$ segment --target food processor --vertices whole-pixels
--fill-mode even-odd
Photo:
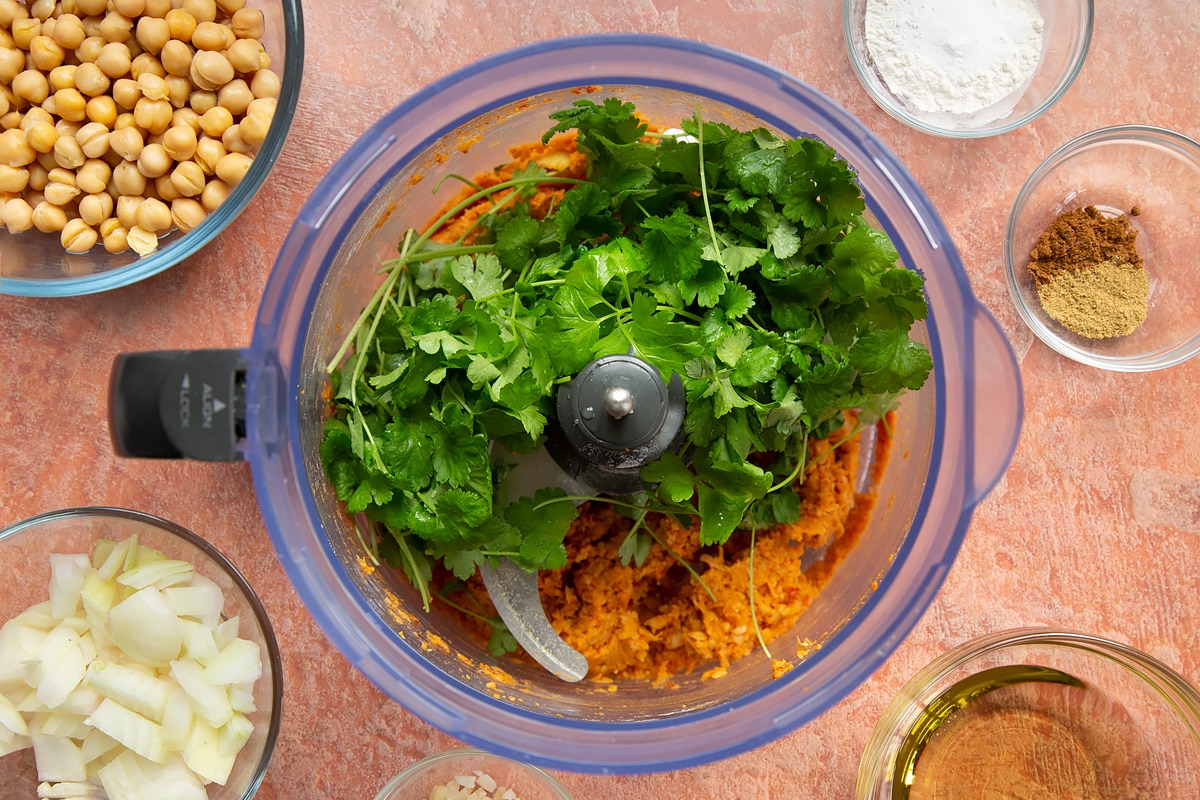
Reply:
[[[310,613],[347,660],[403,707],[463,742],[545,767],[581,772],[636,773],[693,767],[754,748],[814,719],[864,682],[904,638],[933,599],[960,548],[974,509],[1000,477],[1015,447],[1023,414],[1020,375],[1011,349],[998,325],[972,293],[959,256],[938,214],[903,165],[860,122],[816,90],[764,62],[702,43],[643,35],[600,35],[544,41],[500,53],[449,75],[416,93],[364,133],[313,191],[284,242],[266,285],[250,344],[245,350],[142,354],[119,358],[113,381],[113,432],[119,450],[129,455],[246,459],[250,464],[260,507],[280,560]],[[741,128],[764,126],[784,137],[807,136],[827,143],[854,169],[866,200],[868,220],[889,235],[903,264],[924,276],[930,314],[912,333],[932,354],[935,369],[924,387],[899,401],[892,462],[874,487],[879,497],[860,541],[794,628],[771,645],[792,667],[775,679],[769,658],[758,651],[729,665],[723,678],[679,674],[668,682],[561,680],[542,667],[491,655],[442,607],[425,612],[415,590],[399,573],[369,563],[354,526],[323,473],[318,451],[330,401],[326,366],[380,283],[379,264],[392,257],[405,230],[422,227],[455,189],[434,192],[445,174],[475,175],[505,161],[512,145],[538,140],[549,125],[549,114],[583,97],[620,96],[650,119],[671,125],[702,108],[706,118]],[[600,448],[599,478],[619,478],[628,465],[605,460],[604,430],[584,429],[563,460]],[[586,406],[602,408],[615,425],[631,397],[581,377]],[[663,399],[663,424],[634,438],[646,446],[670,447],[671,386],[645,387]]]

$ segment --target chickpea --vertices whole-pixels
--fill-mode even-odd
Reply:
[[[103,47],[107,42],[103,36],[88,36],[75,51],[76,59],[81,63],[94,63],[99,55]]]
[[[65,251],[69,253],[86,253],[97,244],[99,238],[97,230],[78,217],[67,221],[61,232],[60,241]]]
[[[198,22],[202,22],[206,21],[211,22],[215,21],[217,14],[216,3],[212,0],[183,0],[182,4],[182,8],[190,13]]]
[[[165,78],[152,73],[147,73],[140,75],[137,79],[137,85],[143,97],[152,100],[163,100],[168,98],[169,93]]]
[[[35,68],[23,71],[14,77],[11,83],[11,90],[16,97],[25,100],[34,105],[42,104],[50,94],[50,87],[46,76]]]
[[[173,6],[171,0],[145,0],[145,6],[143,12],[144,15],[160,18],[164,18]]]
[[[82,18],[85,33],[88,38],[95,37],[103,39],[103,35],[101,29],[101,25],[103,21],[103,17],[99,15],[89,15]]]
[[[146,52],[157,55],[163,47],[171,38],[169,25],[165,18],[142,16],[137,20],[135,36],[138,42]]]
[[[126,44],[118,42],[111,42],[102,47],[100,52],[95,61],[96,65],[103,71],[106,76],[113,80],[122,78],[129,73],[132,62],[132,56],[129,48]]]
[[[113,130],[120,130],[127,127],[133,127],[138,129],[139,133],[145,135],[145,132],[138,128],[132,110],[118,115],[113,126]]]
[[[47,78],[52,93],[65,88],[74,88],[75,84],[75,77],[77,66],[73,65],[61,65],[49,71]]]
[[[255,72],[261,67],[265,66],[262,62],[266,54],[261,44],[255,39],[239,39],[226,50],[226,55],[236,71],[243,74]]]
[[[195,133],[200,130],[199,123],[200,115],[193,109],[189,107],[185,107],[174,110],[172,118],[172,127],[181,126],[185,126],[191,129]]]
[[[145,0],[112,0],[112,5],[117,12],[130,18],[134,18],[140,16],[145,10],[146,4]]]
[[[111,150],[119,155],[126,161],[136,161],[144,147],[144,140],[140,131],[135,126],[131,126],[118,129],[109,134],[109,146]]]
[[[73,135],[60,135],[54,145],[53,156],[58,165],[70,169],[77,168],[83,164],[86,159],[78,142]]]
[[[32,210],[32,221],[35,228],[44,233],[56,233],[61,231],[67,222],[67,215],[63,208],[42,199]]]
[[[115,102],[121,107],[127,109],[133,109],[141,98],[141,92],[136,80],[129,78],[120,78],[113,83],[112,88],[112,96]]]
[[[159,55],[161,63],[167,74],[184,77],[188,77],[193,57],[193,48],[186,42],[171,38],[163,47]]]
[[[24,6],[16,0],[0,0],[0,27],[10,26],[14,20],[26,18],[28,16],[28,12]]]
[[[194,159],[201,167],[206,175],[214,175],[217,164],[228,152],[220,140],[211,138],[203,135],[198,141]]]
[[[98,227],[103,221],[111,216],[114,210],[115,202],[112,196],[106,192],[86,195],[79,200],[78,209],[80,217],[90,225]]]
[[[158,246],[158,239],[157,235],[138,226],[134,226],[128,230],[126,236],[128,247],[134,250],[140,256],[144,256],[148,255],[156,250]]]
[[[37,192],[43,191],[48,182],[49,171],[42,165],[36,161],[29,164],[26,168],[29,174],[29,178],[28,189]]]
[[[174,8],[165,16],[172,40],[183,42],[190,42],[197,26],[197,21],[189,12],[182,8]]]
[[[205,187],[207,181],[203,171],[200,166],[193,161],[185,161],[176,165],[170,176],[171,183],[180,194],[185,197],[195,197],[200,195]]]
[[[122,226],[128,229],[136,225],[136,216],[138,210],[145,199],[141,196],[119,195],[116,201],[116,216]]]
[[[127,239],[127,229],[118,223],[110,226],[108,232],[103,235],[103,243],[105,250],[111,253],[120,253],[129,249],[129,245]]]
[[[178,162],[189,161],[196,152],[197,142],[196,131],[186,124],[175,124],[164,133],[162,144],[165,151],[172,159]]]
[[[29,12],[32,17],[45,21],[51,17],[54,13],[56,4],[55,0],[35,0],[30,6]]]
[[[277,107],[277,99],[273,98],[256,98],[247,108],[246,114],[262,114],[273,119],[274,114]]]
[[[9,98],[9,93],[7,91],[0,91],[0,117],[1,117],[9,113],[12,103]]]
[[[60,119],[53,125],[60,136],[75,136],[82,125],[77,122]]]
[[[205,112],[200,118],[200,125],[203,132],[212,138],[220,138],[227,129],[234,124],[233,116],[229,109],[218,105]]]
[[[0,130],[7,130],[18,127],[22,116],[19,111],[13,109],[0,117]]]
[[[54,31],[54,39],[63,50],[74,50],[80,46],[87,37],[82,21],[76,14],[66,13],[58,16]]]
[[[189,106],[196,112],[201,115],[217,105],[217,94],[213,91],[194,91],[189,99]]]
[[[169,100],[156,100],[144,97],[138,101],[134,110],[135,122],[141,128],[151,133],[162,133],[169,127],[173,110]]]
[[[226,49],[227,43],[226,35],[224,26],[212,21],[198,22],[191,38],[191,44],[199,51],[221,51]]]
[[[29,169],[13,167],[6,165],[0,165],[0,191],[6,192],[17,193],[23,192],[29,184]]]
[[[23,133],[20,129],[14,128],[5,131],[0,136],[0,163],[12,167],[24,167],[36,160],[38,153],[31,147],[25,143]]]
[[[95,63],[83,63],[76,68],[73,76],[75,88],[88,97],[96,97],[102,95],[108,91],[111,85],[111,81]]]
[[[65,56],[63,49],[55,40],[45,35],[38,35],[31,40],[29,50],[29,56],[35,66],[44,72],[48,72],[63,63]]]
[[[227,109],[235,116],[240,116],[246,113],[250,103],[255,99],[247,83],[242,78],[236,78],[220,88],[217,93],[218,105]]]
[[[107,163],[99,159],[90,159],[76,171],[76,184],[81,191],[87,194],[98,194],[106,191],[112,175],[112,169]]]
[[[231,187],[235,187],[248,171],[252,163],[252,159],[243,153],[231,152],[220,159],[216,165],[215,174]]]
[[[235,35],[240,38],[262,39],[264,32],[264,20],[262,12],[256,9],[243,8],[234,12],[231,16],[230,26]]]
[[[38,155],[36,161],[48,171],[63,167],[58,162],[55,152]],[[60,131],[60,141],[63,135]]]
[[[38,153],[51,153],[59,137],[59,133],[55,126],[45,122],[37,122],[24,129],[24,140],[26,144]]]
[[[132,60],[130,70],[130,74],[135,80],[141,77],[142,74],[151,73],[164,78],[167,74],[161,63],[157,57],[148,53],[141,53]]]
[[[192,86],[190,80],[186,77],[174,75],[168,75],[165,79],[168,94],[167,99],[170,103],[174,111],[186,107],[190,97]]]
[[[9,85],[18,73],[24,70],[25,64],[25,55],[18,49],[4,46],[0,51],[0,82]]]
[[[72,87],[62,89],[56,92],[54,96],[57,114],[63,119],[72,122],[81,122],[86,119],[86,100],[77,88]]]
[[[50,94],[41,104],[41,109],[53,115],[57,113],[56,102],[54,95]]]
[[[115,125],[118,114],[116,103],[110,96],[97,96],[88,100],[86,110],[88,119],[111,128]]]
[[[202,204],[196,200],[189,197],[185,197],[172,201],[171,206],[172,220],[176,228],[183,233],[187,233],[199,225],[206,218],[207,213]]]
[[[85,17],[90,16],[96,16],[105,13],[107,6],[107,0],[76,0],[76,12]]]
[[[216,0],[216,5],[219,11],[227,16],[231,15],[245,6],[245,0]]]
[[[14,43],[17,48],[28,52],[32,41],[35,37],[41,35],[42,27],[41,21],[35,17],[14,21],[11,26],[11,32]]]
[[[107,42],[128,43],[133,37],[134,23],[133,18],[114,11],[107,14],[100,23],[100,34]]]
[[[240,125],[232,125],[222,134],[221,139],[223,144],[230,153],[251,154],[254,149],[252,145],[244,139],[241,132]]]
[[[157,198],[168,204],[183,197],[171,181],[171,174],[169,173],[158,177],[154,181],[154,193]]]
[[[81,127],[76,134],[76,138],[80,145],[84,155],[91,159],[102,158],[109,150],[109,129],[101,123],[89,122]]]
[[[171,159],[166,153],[161,144],[153,143],[144,147],[136,162],[138,170],[145,176],[152,179],[160,177],[168,172],[172,163]]]
[[[261,69],[254,73],[250,83],[251,88],[256,98],[278,98],[281,88],[281,79],[276,73],[268,69]]]
[[[65,207],[74,202],[81,192],[75,185],[64,183],[58,183],[51,181],[45,188],[44,193],[45,201],[59,207]]]
[[[198,51],[193,59],[189,74],[194,84],[200,89],[213,91],[227,83],[235,77],[234,68],[225,55],[219,52],[205,51]]]
[[[239,124],[239,130],[242,138],[253,148],[260,146],[267,136],[271,126],[272,118],[266,114],[256,113],[246,115]]]
[[[10,234],[17,234],[30,230],[33,226],[33,209],[24,198],[14,198],[5,202],[2,209],[3,222]]]

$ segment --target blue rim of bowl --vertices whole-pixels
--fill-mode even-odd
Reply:
[[[1055,351],[1081,364],[1116,372],[1149,372],[1176,366],[1200,353],[1200,333],[1166,351],[1144,356],[1105,356],[1074,346],[1044,323],[1030,308],[1022,296],[1017,280],[1018,268],[1013,251],[1017,222],[1030,195],[1047,175],[1069,157],[1091,146],[1135,137],[1150,138],[1189,157],[1200,167],[1200,142],[1170,129],[1140,124],[1126,124],[1101,128],[1078,136],[1061,145],[1044,159],[1024,183],[1012,205],[1004,236],[1004,270],[1008,290],[1021,318],[1038,339]]]
[[[266,610],[257,594],[243,575],[223,553],[209,542],[190,530],[170,521],[147,513],[129,509],[101,506],[83,506],[66,508],[42,513],[13,523],[0,529],[0,542],[46,522],[75,517],[98,517],[128,520],[160,529],[177,537],[200,551],[222,570],[235,584],[252,611],[262,635],[271,669],[272,708],[262,753],[252,778],[242,792],[240,800],[252,800],[264,779],[281,729],[283,688],[281,651]]]
[[[307,323],[334,251],[325,254],[319,268],[302,258],[322,235],[339,241],[344,232],[327,233],[327,228],[341,224],[345,213],[326,198],[348,174],[358,174],[379,155],[381,132],[390,122],[447,91],[467,91],[481,75],[498,69],[511,73],[523,59],[543,59],[566,48],[653,47],[658,55],[677,53],[718,60],[730,68],[757,74],[759,80],[777,81],[774,89],[819,105],[834,118],[829,122],[885,170],[884,183],[908,172],[865,126],[826,96],[766,63],[719,47],[671,37],[635,34],[597,34],[548,40],[500,52],[454,72],[407,99],[361,136],[312,194],[285,241],[265,293],[247,360],[268,368],[249,370],[247,391],[262,398],[247,421],[249,460],[265,522],[292,582],[324,632],[353,664],[408,710],[458,739],[540,765],[577,772],[636,773],[705,764],[768,743],[829,709],[866,680],[914,626],[944,578],[959,549],[974,508],[986,487],[945,513],[954,533],[942,541],[920,594],[905,607],[886,612],[882,603],[916,546],[911,535],[898,548],[893,567],[856,615],[798,670],[744,696],[739,721],[744,724],[783,691],[810,692],[802,713],[762,713],[750,734],[730,743],[716,733],[690,738],[693,727],[729,714],[728,709],[708,708],[672,718],[623,723],[553,719],[586,739],[573,758],[535,749],[559,734],[542,713],[509,705],[482,692],[461,691],[462,707],[448,708],[431,699],[442,687],[443,673],[413,650],[415,668],[404,674],[371,647],[380,643],[407,653],[413,646],[396,637],[361,597],[347,595],[363,631],[355,630],[321,597],[320,580],[344,586],[345,572],[322,529],[315,499],[303,490],[310,465],[296,449],[303,440],[294,387],[301,385]],[[860,629],[867,614],[888,615],[892,633],[826,686],[813,690],[802,687],[802,676],[815,667],[827,668],[828,655]],[[936,211],[915,183],[906,201],[931,228],[925,235],[945,238],[944,257],[951,272],[947,293],[960,292],[970,314],[986,313],[971,291],[959,258]],[[613,760],[608,743],[602,761],[595,754],[599,742],[625,739],[610,748],[634,751],[633,737],[674,739],[680,733],[694,750],[649,760]],[[939,370],[933,464],[943,463],[945,383]],[[575,85],[571,77],[562,77],[494,99],[488,109],[543,91]],[[930,511],[934,489],[926,487],[911,528],[919,531]],[[631,80],[618,69],[600,76],[591,72],[586,83],[625,83]],[[501,738],[490,736],[500,719],[529,727]],[[432,134],[426,143],[474,116],[478,109]],[[927,320],[931,340],[939,336],[935,319]],[[287,292],[308,282],[297,301]],[[963,332],[970,352],[973,323]],[[974,381],[968,381],[967,402],[972,405]],[[295,301],[305,304],[303,314],[289,309]]]
[[[461,747],[427,756],[407,767],[388,781],[377,793],[375,800],[384,800],[389,793],[402,786],[407,781],[430,769],[466,758],[489,758],[505,762],[525,769],[557,794],[563,800],[573,800],[571,793],[553,776],[535,765],[473,747]]]
[[[173,235],[154,253],[113,270],[57,280],[25,279],[0,275],[0,295],[39,297],[66,297],[93,294],[127,286],[162,272],[195,254],[214,239],[240,214],[262,187],[288,136],[298,101],[304,62],[304,28],[300,0],[281,0],[286,47],[283,77],[275,113],[268,133],[245,176],[233,189],[225,201],[196,228],[184,235]]]
[[[877,105],[891,117],[921,132],[949,138],[983,138],[1011,132],[1041,116],[1060,100],[1071,87],[1081,71],[1090,48],[1095,16],[1094,0],[1086,0],[1080,7],[1082,27],[1081,35],[1075,44],[1070,70],[1064,74],[1041,102],[1018,117],[1006,118],[1003,124],[971,129],[953,129],[932,124],[904,110],[890,94],[880,91],[867,76],[875,74],[873,69],[859,58],[853,45],[858,33],[852,24],[851,5],[865,0],[843,0],[843,30],[846,49],[855,74],[860,83]]]

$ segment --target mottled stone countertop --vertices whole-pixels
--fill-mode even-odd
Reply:
[[[1010,206],[1026,177],[1054,147],[1086,131],[1118,123],[1146,123],[1200,137],[1200,18],[1193,3],[1098,3],[1090,56],[1072,89],[1042,119],[1006,135],[976,140],[940,139],[908,129],[877,108],[853,75],[843,39],[840,3],[803,0],[612,0],[591,4],[503,3],[486,0],[304,0],[307,64],[292,134],[263,190],[223,235],[190,261],[132,287],[100,295],[52,300],[0,297],[0,526],[47,510],[76,505],[117,505],[158,514],[203,534],[224,550],[261,594],[282,644],[288,700],[278,745],[259,797],[265,800],[363,800],[416,758],[456,744],[388,699],[345,661],[313,623],[276,559],[259,512],[247,465],[121,460],[112,454],[106,420],[107,381],[114,354],[145,349],[245,346],[267,275],[296,212],[328,168],[383,112],[442,75],[510,45],[573,34],[613,31],[660,33],[725,46],[769,62],[830,95],[879,135],[924,186],[957,244],[975,292],[998,319],[1019,360],[1026,405],[1022,435],[1007,473],[978,508],[959,557],[929,611],[880,670],[829,712],[786,737],[729,760],[681,772],[632,777],[560,774],[579,800],[606,798],[849,797],[870,728],[891,696],[921,666],[950,647],[984,633],[1022,625],[1065,626],[1120,640],[1154,655],[1194,681],[1200,673],[1200,359],[1149,375],[1101,372],[1067,360],[1036,340],[1019,319],[1002,280],[1002,237]]]

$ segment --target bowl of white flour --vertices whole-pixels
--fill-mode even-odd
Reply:
[[[1081,69],[1090,44],[1094,12],[1092,0],[845,0],[843,18],[849,56],[859,78],[872,98],[890,115],[923,132],[950,137],[983,137],[1009,132],[1039,117],[1067,91]]]

